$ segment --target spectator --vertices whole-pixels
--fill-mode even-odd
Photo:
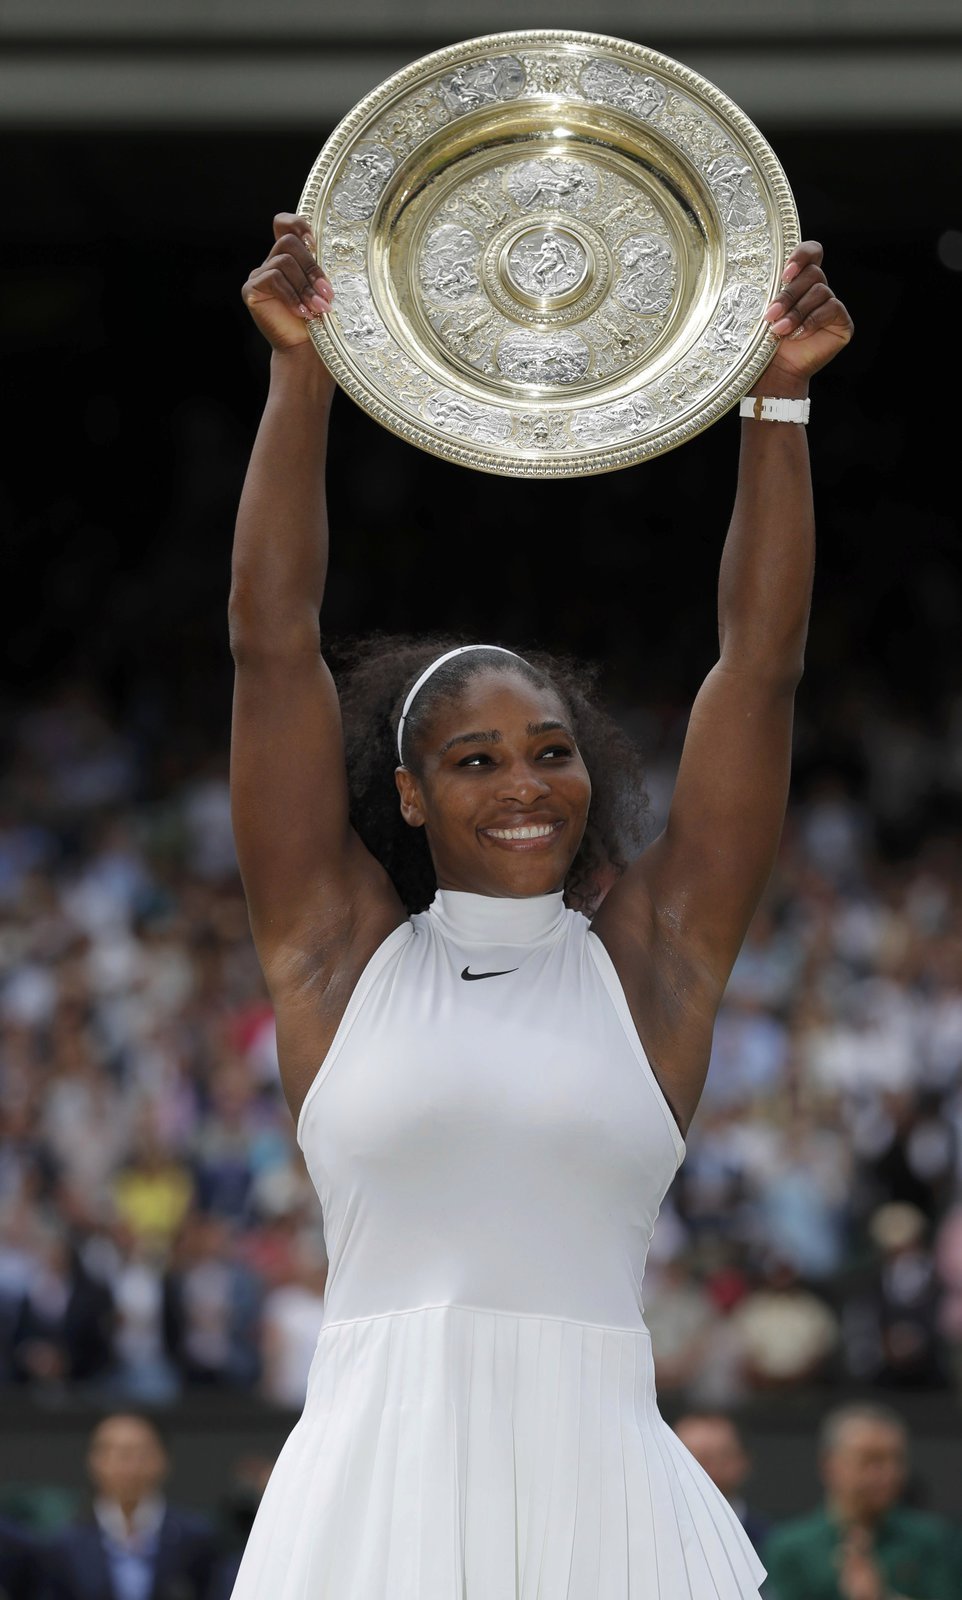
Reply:
[[[164,1287],[164,1312],[167,1349],[187,1384],[245,1389],[259,1381],[261,1362],[257,1333],[263,1287],[257,1275],[238,1258],[232,1222],[222,1217],[194,1212],[186,1220]]]
[[[291,1270],[286,1280],[273,1287],[265,1297],[261,1319],[263,1364],[261,1390],[265,1399],[278,1406],[299,1412],[303,1407],[323,1314],[328,1264],[322,1240],[305,1232],[298,1238]]]
[[[776,1256],[769,1260],[757,1283],[732,1311],[731,1322],[740,1344],[743,1371],[748,1388],[758,1391],[790,1390],[823,1379],[839,1341],[838,1319],[826,1300],[802,1282],[792,1262]]]
[[[113,1187],[113,1199],[118,1217],[137,1236],[149,1244],[163,1249],[169,1246],[185,1218],[192,1203],[194,1192],[193,1180],[186,1162],[166,1147],[158,1132],[153,1113],[145,1110],[127,1161],[116,1174]]]
[[[959,1531],[944,1519],[903,1505],[908,1467],[908,1432],[899,1414],[881,1405],[858,1401],[832,1410],[823,1421],[820,1437],[819,1463],[826,1496],[821,1508],[774,1528],[761,1552],[770,1577],[766,1592],[775,1600],[958,1600],[962,1590]]]
[[[166,1350],[164,1323],[164,1258],[161,1252],[120,1222],[113,1228],[111,1237],[99,1241],[108,1251],[105,1269],[114,1299],[112,1342],[113,1365],[109,1381],[110,1396],[118,1404],[151,1405],[175,1399],[179,1389],[179,1375]]]
[[[99,1600],[108,1595],[115,1600],[205,1600],[220,1551],[216,1530],[210,1521],[168,1502],[162,1489],[169,1469],[168,1453],[156,1422],[144,1414],[116,1412],[103,1418],[91,1433],[86,1465],[93,1492],[92,1516],[74,1523],[52,1539],[44,1553],[45,1580],[44,1600]]]
[[[652,1274],[649,1292],[646,1297],[645,1317],[651,1340],[659,1393],[663,1399],[687,1399],[692,1386],[710,1358],[713,1337],[720,1315],[687,1257],[679,1256],[660,1263]]]
[[[858,1381],[889,1389],[928,1389],[948,1386],[949,1368],[939,1316],[940,1298],[945,1291],[928,1237],[930,1225],[921,1210],[909,1202],[889,1201],[869,1213],[867,1232],[870,1249],[864,1260],[848,1273],[842,1285],[842,1333],[847,1371]]]
[[[31,1270],[14,1319],[11,1339],[14,1373],[19,1382],[51,1387],[85,1383],[101,1378],[109,1369],[111,1357],[110,1335],[113,1306],[109,1289],[87,1271],[78,1249],[64,1229],[44,1226],[34,1231],[35,1251]]]
[[[266,1170],[287,1155],[284,1141],[274,1126],[278,1119],[272,1109],[266,1113],[247,1066],[238,1058],[228,1058],[218,1063],[212,1077],[205,1117],[192,1144],[192,1159],[197,1208],[246,1222],[251,1220],[255,1182],[259,1168]]]
[[[675,1433],[727,1499],[755,1548],[760,1553],[772,1526],[771,1519],[747,1501],[744,1490],[752,1469],[752,1461],[741,1432],[732,1418],[722,1412],[687,1411],[674,1422]]]
[[[938,1323],[939,1285],[934,1259],[927,1237],[930,1228],[924,1214],[908,1202],[889,1201],[871,1215],[869,1230],[879,1256],[873,1274],[873,1306],[878,1324],[881,1361],[874,1381],[886,1387],[907,1388],[941,1387],[946,1381]]]

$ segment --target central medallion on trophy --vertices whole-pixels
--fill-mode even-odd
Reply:
[[[500,253],[499,272],[505,288],[527,306],[552,309],[569,304],[581,295],[589,284],[592,273],[592,258],[589,245],[569,227],[552,223],[547,225],[527,225],[506,242]]]

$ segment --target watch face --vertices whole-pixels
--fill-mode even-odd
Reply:
[[[671,449],[716,420],[742,396],[770,360],[777,344],[762,316],[799,235],[795,200],[776,156],[753,122],[718,88],[678,61],[634,43],[593,33],[540,30],[486,35],[423,57],[375,88],[337,126],[311,169],[297,209],[309,219],[336,296],[332,313],[309,324],[316,348],[347,392],[380,423],[429,452],[479,470],[514,476],[564,477],[610,471]]]

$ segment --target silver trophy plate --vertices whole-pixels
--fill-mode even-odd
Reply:
[[[721,90],[678,61],[634,43],[591,33],[536,29],[483,36],[427,55],[384,81],[356,105],[328,138],[308,177],[297,210],[309,219],[336,296],[332,313],[308,324],[317,350],[345,391],[379,423],[428,452],[470,468],[510,476],[555,478],[613,471],[674,448],[730,410],[769,362],[777,344],[761,314],[777,291],[784,260],[799,240],[797,209],[784,172],[761,132]]]

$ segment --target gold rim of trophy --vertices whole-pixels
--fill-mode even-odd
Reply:
[[[742,397],[771,360],[776,342],[761,314],[777,291],[784,260],[800,239],[796,203],[780,162],[759,129],[725,93],[686,65],[646,47],[605,35],[565,30],[525,30],[484,35],[426,55],[382,82],[340,121],[314,162],[297,209],[311,221],[321,262],[336,291],[333,311],[309,324],[314,346],[348,396],[384,427],[431,454],[473,469],[506,476],[556,478],[609,472],[666,452],[710,426]]]

